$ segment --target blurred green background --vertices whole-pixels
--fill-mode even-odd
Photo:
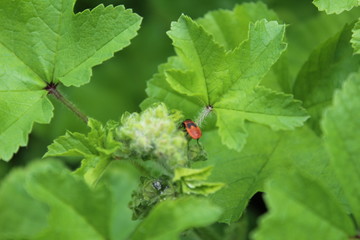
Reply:
[[[171,21],[175,21],[183,13],[195,19],[202,16],[207,12],[221,8],[226,9],[231,9],[237,4],[250,1],[234,0],[148,0],[78,0],[75,6],[75,13],[88,8],[92,8],[102,3],[106,5],[110,4],[117,5],[121,4],[143,17],[142,26],[135,39],[131,40],[131,45],[120,52],[116,53],[114,57],[93,69],[93,75],[90,83],[79,88],[74,87],[66,88],[60,86],[59,90],[86,114],[103,122],[111,119],[116,120],[126,111],[132,112],[139,111],[139,105],[145,97],[146,82],[156,71],[159,64],[165,62],[168,57],[174,54],[170,39],[166,36],[166,31],[169,30]],[[314,48],[341,29],[344,24],[352,22],[359,16],[359,11],[355,10],[339,15],[327,15],[318,12],[311,0],[263,0],[269,8],[275,11],[283,22],[289,24],[287,30],[288,52],[287,50],[288,61],[286,65],[288,69],[287,81],[292,84],[299,69]],[[36,124],[30,137],[28,146],[22,148],[9,163],[0,162],[0,179],[10,169],[14,166],[25,164],[35,158],[41,157],[46,151],[47,146],[57,137],[64,134],[66,130],[82,132],[86,131],[86,126],[63,106],[50,96],[55,106],[54,117],[50,125],[42,125]]]

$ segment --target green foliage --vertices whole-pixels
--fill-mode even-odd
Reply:
[[[213,35],[215,41],[227,50],[231,50],[235,48],[242,42],[248,38],[249,24],[251,22],[256,22],[256,21],[264,18],[268,20],[279,20],[275,12],[268,9],[266,5],[261,2],[255,3],[246,3],[236,6],[232,11],[223,9],[207,13],[204,17],[197,20],[197,21],[205,30]]]
[[[211,106],[217,117],[217,124],[222,142],[230,148],[240,151],[245,144],[247,132],[244,124],[246,120],[267,125],[276,130],[282,129],[287,130],[300,126],[307,118],[307,114],[301,107],[300,102],[294,101],[292,96],[272,91],[266,88],[258,86],[263,77],[277,60],[285,49],[286,45],[283,41],[285,26],[272,21],[261,20],[249,25],[248,38],[235,46],[231,51],[227,51],[214,41],[213,37],[201,26],[186,16],[181,16],[177,23],[173,23],[168,35],[172,39],[178,58],[170,58],[167,64],[160,68],[160,73],[154,76],[153,81],[149,87],[148,93],[153,100],[146,100],[150,102],[161,100],[167,102],[169,94],[176,99],[180,94],[188,96],[190,105],[198,105],[198,111],[202,108]],[[156,85],[165,79],[170,84],[164,90],[152,89],[152,85]],[[233,14],[232,18],[235,22],[237,15]],[[166,93],[172,87],[175,91]],[[201,20],[205,24],[210,21]],[[191,106],[194,110],[197,106]],[[241,11],[236,12],[239,16]]]
[[[354,7],[357,6],[359,6],[360,4],[358,0],[343,0],[339,1],[333,0],[314,0],[313,3],[317,6],[320,11],[326,11],[327,14],[331,14],[335,13],[338,14],[344,11],[348,11]]]
[[[199,169],[179,168],[175,169],[173,181],[176,182],[180,182],[181,191],[186,194],[194,194],[203,195],[208,196],[206,195],[212,194],[224,187],[224,183],[216,183],[206,182],[206,181],[211,173],[213,167],[207,167],[205,168]]]
[[[110,6],[98,5],[101,0],[91,2],[68,0],[53,1],[15,0],[0,3],[0,158],[5,160],[0,165],[0,239],[174,239],[191,240],[214,239],[359,239],[360,214],[359,142],[360,84],[358,34],[360,8],[337,15],[319,13],[314,5],[328,13],[339,13],[359,4],[351,1],[306,1],[266,0],[241,4],[233,7],[235,0],[187,1],[132,1],[105,0]],[[101,66],[91,69],[128,45],[138,30],[141,18],[119,4],[130,5],[146,19],[140,35],[131,47]],[[181,124],[186,119],[192,119],[200,128],[203,137],[194,141]],[[52,105],[47,95],[52,95],[87,123],[80,127],[74,116],[69,118],[57,102]],[[140,113],[136,106],[144,97],[145,79],[152,74],[157,64],[167,58],[148,83]],[[30,135],[30,144],[7,162],[18,148],[27,144]],[[259,192],[263,192],[267,209],[262,206]],[[89,81],[94,69],[92,84],[78,88]],[[33,123],[49,123],[55,114],[52,125],[38,125]],[[44,160],[35,160],[43,154]]]
[[[254,235],[256,239],[277,239],[282,238],[307,239],[309,231],[312,238],[341,239],[348,239],[357,236],[357,224],[360,220],[359,209],[359,176],[360,166],[358,161],[359,151],[359,132],[360,88],[360,73],[351,75],[345,82],[341,90],[336,91],[332,106],[325,111],[322,126],[324,133],[324,141],[330,156],[330,166],[334,171],[340,183],[347,204],[345,205],[335,199],[323,182],[315,181],[313,176],[296,173],[285,175],[269,182],[265,189],[267,193],[267,201],[270,207],[270,212],[262,220],[260,228]],[[281,225],[283,230],[273,229],[273,225]]]
[[[131,211],[127,207],[131,192],[137,184],[135,171],[124,164],[112,164],[112,168],[106,172],[97,189],[92,189],[80,178],[73,174],[62,165],[54,161],[48,160],[35,163],[23,170],[19,170],[10,175],[2,185],[0,190],[1,200],[0,206],[1,210],[0,218],[1,230],[0,236],[4,239],[19,239],[23,238],[40,239],[78,239],[84,237],[88,239],[126,239],[128,234],[133,230],[137,223],[131,221]],[[10,200],[9,196],[16,196],[16,201]]]
[[[208,200],[203,198],[188,197],[184,197],[176,200],[167,200],[157,205],[146,219],[140,224],[138,226],[131,238],[135,240],[149,239],[164,240],[171,240],[179,239],[178,236],[181,232],[191,227],[200,227],[208,225],[216,221],[221,213],[221,209]]]
[[[110,121],[104,126],[99,122],[93,119],[89,119],[88,124],[91,130],[87,135],[79,133],[73,133],[69,132],[55,140],[53,144],[48,147],[48,151],[45,155],[45,157],[67,156],[74,157],[81,157],[82,161],[81,167],[76,170],[76,174],[82,175],[89,184],[94,184],[98,181],[104,170],[110,162],[116,152],[120,151],[122,144],[118,141],[115,140],[115,131],[118,124],[112,121]]]
[[[210,197],[225,210],[220,220],[227,223],[236,221],[243,213],[250,199],[256,192],[264,190],[264,182],[279,172],[287,171],[295,166],[300,168],[312,175],[327,179],[329,185],[335,193],[337,190],[337,183],[333,178],[332,174],[327,172],[328,159],[324,148],[321,143],[320,138],[307,128],[303,128],[293,132],[274,132],[267,128],[253,124],[249,124],[248,128],[250,133],[248,141],[241,153],[239,154],[226,148],[225,146],[219,146],[220,139],[218,135],[215,131],[207,132],[206,139],[203,140],[209,155],[209,160],[195,165],[196,167],[209,165],[213,165],[214,169],[208,181],[222,182],[227,186]]]
[[[0,191],[0,226],[2,230],[0,233],[0,239],[34,239],[38,234],[40,232],[45,229],[48,219],[49,209],[45,204],[34,199],[28,192],[25,183],[27,178],[28,178],[24,170],[16,169],[4,180],[2,181]]]
[[[339,88],[350,73],[358,70],[360,63],[360,56],[353,56],[353,51],[349,43],[351,36],[351,26],[345,26],[342,31],[322,44],[318,49],[314,50],[310,57],[300,70],[295,83],[294,88],[295,97],[303,101],[305,107],[311,116],[309,123],[312,128],[318,133],[320,133],[319,123],[324,109],[331,103],[334,90]]]
[[[292,173],[277,178],[267,184],[265,188],[266,194],[266,201],[270,208],[269,213],[263,217],[260,223],[260,228],[253,235],[255,240],[270,239],[302,239],[348,239],[349,236],[355,236],[355,227],[350,217],[328,191],[322,187],[319,183],[300,173]],[[281,228],[274,228],[274,226],[281,226]]]
[[[87,10],[75,15],[72,11],[75,0],[29,1],[20,0],[15,2],[5,1],[0,2],[0,49],[2,53],[0,61],[2,68],[0,76],[0,111],[5,112],[0,121],[0,158],[8,161],[19,146],[25,146],[34,122],[43,123],[49,123],[52,116],[53,107],[46,96],[47,92],[44,88],[50,83],[61,83],[67,86],[79,86],[89,82],[92,67],[101,63],[129,44],[129,40],[135,36],[141,20],[139,16],[121,6],[116,7],[100,5],[91,11]]]
[[[360,21],[358,21],[355,25],[352,31],[353,32],[351,41],[352,45],[353,48],[355,52],[353,53],[358,54],[360,54]]]
[[[350,210],[354,217],[356,222],[360,223],[360,207],[359,203],[360,195],[360,186],[353,183],[358,183],[360,179],[359,173],[360,169],[359,157],[360,153],[359,143],[360,141],[360,124],[359,119],[360,115],[360,74],[356,73],[351,75],[344,84],[341,90],[336,92],[334,97],[333,104],[325,113],[322,125],[324,132],[324,139],[327,149],[331,156],[331,162],[337,177],[341,183],[344,193],[346,199],[349,204]]]
[[[176,192],[177,190],[175,186],[171,184],[169,177],[165,176],[161,176],[155,179],[148,177],[141,177],[141,182],[137,190],[133,192],[132,196],[132,200],[129,204],[129,206],[133,211],[133,215],[132,219],[136,220],[145,218],[149,213],[154,206],[159,202],[164,201],[167,199],[175,199]]]

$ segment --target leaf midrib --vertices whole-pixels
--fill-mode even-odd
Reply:
[[[290,115],[278,114],[280,115],[273,114],[269,114],[258,112],[254,112],[242,110],[235,109],[229,108],[219,107],[215,107],[215,109],[220,109],[224,110],[233,111],[239,112],[247,114],[255,114],[267,116],[282,117],[289,117],[296,118],[303,117],[307,117],[307,115]]]
[[[255,187],[258,183],[259,176],[268,164],[270,161],[273,155],[276,151],[282,139],[280,137],[275,144],[274,147],[270,153],[266,156],[266,160],[265,161],[258,170],[254,177],[252,177],[253,181],[250,183],[248,188],[244,195],[245,196],[249,196],[250,193],[255,191]],[[246,201],[249,201],[250,197],[249,199],[244,199],[244,198],[237,204],[237,208],[241,207],[239,206],[245,204]]]

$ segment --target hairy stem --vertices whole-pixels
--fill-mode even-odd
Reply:
[[[50,84],[45,88],[48,92],[48,93],[54,96],[61,102],[77,116],[78,116],[86,125],[88,121],[88,117],[83,113],[71,102],[62,95],[57,89],[57,85],[55,84]]]
[[[195,123],[200,127],[201,127],[207,117],[211,114],[213,110],[213,106],[211,105],[209,105],[202,109],[202,111],[197,115],[199,116],[195,119]]]

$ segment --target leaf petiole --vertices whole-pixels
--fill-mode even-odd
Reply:
[[[58,84],[56,83],[49,83],[44,89],[48,91],[48,94],[50,94],[54,96],[70,110],[77,116],[78,116],[86,125],[88,121],[88,117],[83,113],[70,101],[63,96],[57,89]]]

